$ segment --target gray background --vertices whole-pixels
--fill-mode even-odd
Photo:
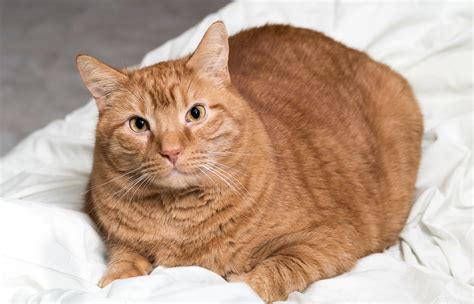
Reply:
[[[87,53],[119,67],[134,65],[140,62],[145,53],[190,28],[207,15],[226,5],[230,0],[162,0],[158,1],[146,0],[0,0],[0,156],[5,154],[20,140],[33,131],[85,104],[90,98],[88,92],[83,86],[75,67],[74,59],[77,53]]]

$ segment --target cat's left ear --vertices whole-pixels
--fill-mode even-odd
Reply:
[[[128,79],[128,76],[115,68],[111,67],[91,56],[85,55],[78,55],[76,58],[76,63],[82,79],[84,83],[96,101],[99,111],[103,110],[110,94],[118,89],[125,84]]]
[[[229,51],[228,36],[224,22],[218,21],[212,24],[208,29],[197,48],[185,66],[194,70],[203,75],[218,79],[222,82],[227,83],[231,82],[228,70],[228,63]]]

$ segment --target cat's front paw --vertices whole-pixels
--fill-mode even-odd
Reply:
[[[151,265],[142,265],[138,263],[126,262],[122,262],[110,265],[106,273],[99,282],[98,285],[102,289],[113,281],[119,279],[124,279],[139,276],[146,275],[150,271]]]
[[[227,281],[232,282],[243,282],[247,284],[267,303],[271,303],[274,301],[281,301],[286,300],[288,295],[280,290],[274,288],[272,281],[272,277],[262,277],[258,275],[253,274],[251,271],[247,273],[237,274],[233,274],[226,277]]]

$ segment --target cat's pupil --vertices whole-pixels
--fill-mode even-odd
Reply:
[[[191,110],[191,115],[194,119],[198,119],[199,118],[201,114],[200,110],[196,107],[193,107]]]
[[[143,119],[137,118],[135,121],[135,125],[139,130],[140,128],[140,130],[144,128],[145,124],[145,121]]]

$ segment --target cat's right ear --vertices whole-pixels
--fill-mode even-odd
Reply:
[[[84,83],[96,101],[97,106],[100,112],[104,109],[107,99],[112,92],[124,85],[128,78],[128,76],[115,68],[111,67],[91,56],[85,55],[78,55],[76,58],[76,63],[81,77]]]

